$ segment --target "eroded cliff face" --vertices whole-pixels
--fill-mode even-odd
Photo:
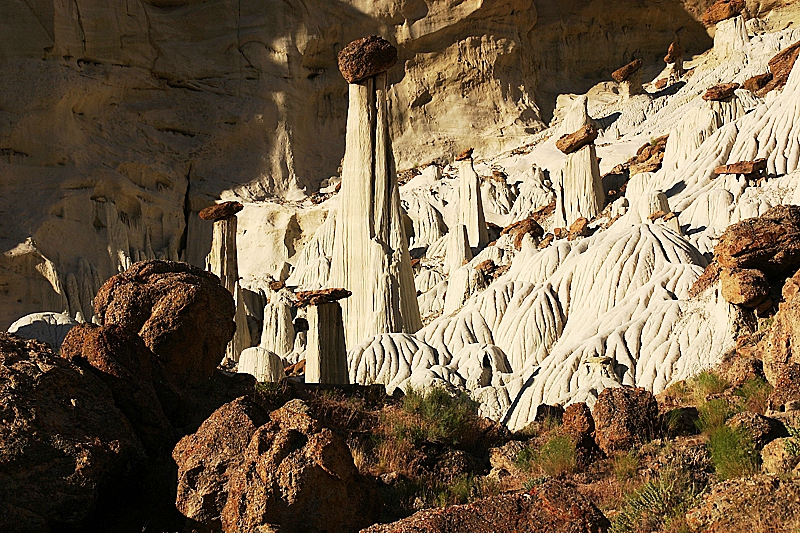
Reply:
[[[44,309],[91,314],[91,297],[101,282],[139,258],[183,259],[202,266],[210,245],[211,229],[195,213],[223,195],[255,200],[276,197],[292,199],[316,190],[322,180],[337,174],[344,149],[347,86],[335,67],[335,53],[350,40],[377,32],[398,45],[401,62],[389,72],[391,125],[398,168],[409,168],[474,146],[479,157],[517,146],[542,128],[559,92],[582,90],[636,56],[661,67],[661,57],[677,31],[689,54],[708,48],[711,39],[696,19],[709,2],[643,0],[630,10],[608,0],[557,2],[553,0],[379,0],[265,0],[127,0],[2,0],[0,101],[1,257],[0,326],[4,327],[19,316]],[[277,254],[290,260],[296,251],[288,248]],[[262,231],[275,231],[267,219]]]

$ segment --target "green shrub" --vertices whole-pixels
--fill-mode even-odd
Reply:
[[[574,472],[577,464],[575,445],[569,436],[557,434],[553,436],[538,449],[527,447],[518,454],[515,465],[523,471],[528,472],[537,469],[547,476],[556,477],[560,475]]]
[[[692,378],[691,385],[697,402],[702,402],[708,395],[719,394],[732,387],[729,382],[715,373],[710,371],[705,371]]]
[[[762,378],[756,377],[749,379],[735,390],[734,394],[743,400],[744,406],[746,409],[759,414],[763,414],[766,410],[768,398],[774,388]]]
[[[709,436],[709,448],[712,462],[718,475],[722,480],[727,479],[752,475],[758,471],[759,456],[751,437],[745,430],[731,428],[724,425],[712,431]]]
[[[613,469],[615,477],[619,483],[623,483],[635,477],[638,473],[640,462],[640,458],[638,452],[634,450],[631,450],[626,453],[616,456],[613,460]]]
[[[679,531],[686,512],[695,504],[701,493],[695,484],[689,482],[685,475],[671,470],[666,470],[659,473],[658,478],[648,482],[638,489],[625,496],[623,505],[612,521],[611,533],[637,533],[641,531],[654,531],[663,528],[668,528]]]
[[[443,388],[435,387],[422,392],[409,388],[404,398],[400,415],[388,421],[395,438],[409,441],[416,445],[426,441],[455,445],[474,438],[478,423],[478,405],[463,391],[456,394],[451,394]]]
[[[709,434],[720,427],[724,427],[726,420],[735,413],[735,410],[730,406],[726,400],[722,399],[713,399],[703,404],[698,407],[699,418],[696,423],[700,431]]]

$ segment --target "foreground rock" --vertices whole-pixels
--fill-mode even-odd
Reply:
[[[763,360],[763,371],[767,379],[775,388],[771,401],[778,403],[774,408],[779,408],[784,404],[796,400],[800,400],[800,388],[796,379],[800,372],[800,296],[797,291],[800,286],[800,271],[787,281],[783,288],[783,294],[784,302],[780,303],[778,311],[774,318],[774,324],[753,350]]]
[[[36,341],[26,341],[5,333],[0,333],[0,481],[0,531],[46,531],[78,528],[95,508],[101,491],[119,485],[123,476],[143,455],[142,447],[124,416],[115,406],[111,390],[90,372],[56,356],[49,347]]]
[[[154,355],[137,335],[118,325],[100,326],[92,324],[81,324],[71,329],[64,342],[59,355],[78,365],[88,363],[96,376],[106,384],[112,392],[115,404],[126,416],[149,451],[158,452],[163,446],[172,444],[174,430],[164,413],[154,386],[154,373],[161,374],[160,368],[154,372],[153,365],[159,365]]]
[[[778,280],[795,272],[800,266],[800,206],[788,205],[779,205],[768,210],[762,216],[741,221],[728,227],[722,235],[714,251],[714,261],[723,267],[762,270],[771,280]]]
[[[598,445],[607,455],[617,451],[628,451],[636,445],[646,443],[653,434],[658,424],[659,413],[658,404],[652,393],[642,388],[621,387],[619,388],[607,388],[600,393],[594,407],[593,416],[596,428],[595,433],[595,439]]]
[[[140,336],[148,348],[153,351],[178,386],[196,385],[208,380],[224,356],[227,344],[233,336],[235,307],[232,295],[221,285],[218,277],[185,263],[157,260],[135,263],[130,269],[109,279],[95,297],[95,311],[105,325],[115,324]]]
[[[179,487],[176,505],[187,517],[212,527],[221,527],[224,533],[279,530],[283,532],[339,532],[352,531],[374,522],[379,508],[374,501],[371,485],[358,474],[348,447],[343,440],[313,417],[308,406],[302,400],[293,400],[268,415],[246,399],[239,399],[220,408],[194,434],[181,439],[172,454],[179,468]]]
[[[240,398],[223,406],[212,414],[200,427],[197,432],[182,439],[173,451],[173,458],[179,467],[176,506],[179,511],[192,520],[218,528],[220,527],[220,515],[226,501],[228,483],[232,474],[241,464],[243,455],[252,436],[258,427],[268,421],[268,414],[247,398]]]
[[[770,290],[770,286],[765,276],[760,270],[752,269],[722,269],[720,276],[721,288],[722,296],[730,303],[742,306],[748,308],[756,308],[769,297]]]
[[[377,525],[364,529],[361,533],[522,533],[528,532],[569,533],[602,533],[608,531],[610,523],[596,507],[579,493],[573,485],[551,479],[526,494],[504,495],[485,499],[469,504],[421,511],[407,518],[391,524]]]
[[[763,78],[756,82],[756,86],[763,83],[763,86],[758,89],[756,93],[759,96],[763,96],[767,93],[773,90],[780,90],[786,85],[787,81],[800,53],[800,41],[776,54],[768,63],[770,72],[762,76],[769,77],[765,82]]]
[[[793,531],[800,527],[800,479],[782,479],[771,476],[756,476],[758,477],[733,479],[714,485],[709,493],[703,496],[701,504],[687,513],[687,522],[692,531],[707,533],[726,533],[732,531],[764,531],[764,525],[782,526],[784,531]]]

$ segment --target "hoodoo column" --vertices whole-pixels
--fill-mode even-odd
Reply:
[[[422,328],[405,232],[402,221],[398,187],[389,129],[387,102],[387,71],[397,60],[397,49],[379,36],[371,36],[350,43],[338,54],[339,68],[349,85],[349,103],[339,211],[337,217],[330,280],[330,286],[343,287],[352,292],[352,296],[341,303],[347,348],[351,349],[369,336],[394,332],[414,332]]]

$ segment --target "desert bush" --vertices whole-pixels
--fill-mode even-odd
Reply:
[[[635,450],[631,450],[626,453],[620,454],[613,458],[612,463],[612,467],[614,475],[618,482],[623,483],[637,476],[640,463],[640,458],[639,453]]]
[[[686,475],[674,470],[662,470],[656,479],[652,480],[625,496],[623,505],[612,521],[611,533],[638,533],[644,531],[657,531],[665,529],[672,531],[681,531],[685,514],[697,501],[701,493],[698,487],[689,481]]]
[[[698,407],[699,418],[697,422],[698,429],[706,434],[710,434],[720,427],[724,427],[726,420],[736,412],[730,404],[725,399],[714,399],[704,403]]]
[[[724,425],[713,430],[709,436],[709,449],[715,470],[721,480],[752,475],[758,471],[759,465],[759,456],[752,439],[748,433],[741,429],[735,429]]]
[[[548,476],[554,477],[575,472],[577,461],[575,445],[570,436],[555,433],[542,446],[537,449],[529,446],[523,449],[518,455],[515,465],[524,472],[529,472],[537,470]]]
[[[711,371],[703,371],[689,381],[696,402],[702,402],[708,395],[720,394],[731,387],[729,382],[717,374]]]
[[[400,410],[390,414],[386,421],[391,434],[398,440],[407,441],[417,445],[425,441],[452,445],[467,443],[474,440],[479,432],[480,420],[478,416],[478,405],[463,391],[453,394],[442,388],[435,387],[422,392],[411,388],[407,391]]]
[[[756,377],[749,379],[734,390],[734,394],[742,400],[744,408],[755,413],[762,414],[766,411],[768,398],[774,388],[762,378]]]

